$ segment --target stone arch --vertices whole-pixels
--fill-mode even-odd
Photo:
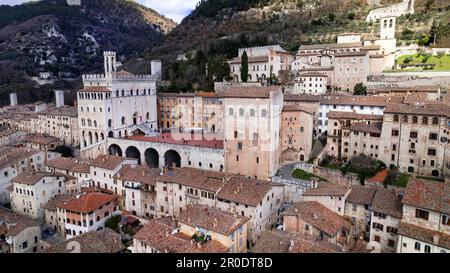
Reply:
[[[122,150],[118,145],[114,144],[113,144],[108,148],[109,155],[117,156],[122,157]]]
[[[305,157],[302,153],[300,156],[300,161],[304,162],[305,161]]]
[[[141,154],[139,150],[135,147],[133,146],[131,146],[127,148],[125,152],[127,158],[131,158],[136,159],[138,160],[138,164],[141,164]]]
[[[414,173],[414,167],[408,167],[408,172],[410,173]]]
[[[165,153],[164,158],[165,162],[165,166],[171,167],[175,166],[176,167],[181,167],[181,157],[179,153],[177,151],[173,150],[169,150]]]
[[[159,155],[158,151],[152,148],[149,148],[144,152],[145,162],[146,163],[148,167],[154,168],[158,168],[159,166]]]
[[[109,139],[110,138],[113,138],[114,136],[114,134],[111,130],[108,134]]]
[[[434,177],[440,177],[440,172],[439,171],[435,169],[435,170],[432,171],[431,175]]]
[[[95,143],[98,143],[99,141],[99,136],[97,132],[95,132],[94,136],[95,134]]]

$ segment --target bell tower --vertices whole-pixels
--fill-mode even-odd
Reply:
[[[110,78],[112,73],[115,72],[116,72],[116,52],[114,51],[105,51],[104,54],[104,62],[105,76],[108,78]]]
[[[380,18],[380,22],[381,26],[380,31],[380,38],[383,39],[395,39],[396,21],[396,17],[392,16],[388,16],[390,17],[384,17]]]

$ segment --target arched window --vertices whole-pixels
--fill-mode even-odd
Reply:
[[[253,117],[255,116],[255,111],[256,110],[252,109],[250,111],[250,116]]]
[[[415,242],[415,244],[414,249],[420,251],[421,249],[421,244],[419,242]]]
[[[94,127],[97,127],[97,122],[98,121],[94,120]]]
[[[126,122],[125,117],[122,117],[121,119],[121,123],[123,126]]]
[[[108,121],[108,126],[109,128],[112,127],[112,121],[110,118]]]
[[[433,123],[435,125],[439,124],[439,120],[436,116],[435,118],[434,116],[432,124]]]
[[[233,116],[234,114],[234,109],[233,108],[229,108],[229,116]]]
[[[384,20],[384,25],[383,23],[384,28],[387,28],[387,20]]]
[[[121,96],[124,97],[125,95],[125,91],[123,89],[121,92]]]
[[[422,122],[424,124],[428,124],[428,117],[423,117]]]
[[[119,90],[116,90],[116,97],[119,97]]]
[[[150,120],[150,114],[148,111],[146,114],[146,119],[149,120]]]
[[[393,122],[398,122],[399,120],[399,116],[398,115],[394,115],[393,120],[395,121]]]
[[[393,26],[393,19],[390,19],[389,23],[389,27],[392,28]]]
[[[431,247],[429,245],[425,245],[424,249],[425,253],[431,253]]]
[[[239,116],[244,116],[244,110],[245,109],[241,108],[239,110]]]
[[[264,108],[261,112],[261,117],[263,117],[263,118],[267,117],[267,110],[265,109]]]
[[[413,116],[412,121],[412,123],[416,124],[417,122],[418,124],[418,117],[417,116]]]

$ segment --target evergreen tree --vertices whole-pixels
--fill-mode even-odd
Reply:
[[[241,72],[241,76],[242,82],[247,82],[248,80],[248,57],[246,52],[244,50],[244,52],[241,59],[242,60],[241,64],[242,64]]]

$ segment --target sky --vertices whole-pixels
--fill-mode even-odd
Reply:
[[[135,0],[135,1],[153,9],[169,18],[174,20],[179,23],[186,16],[194,9],[199,0]],[[0,0],[0,4],[14,5],[19,4],[30,1],[31,0]]]

